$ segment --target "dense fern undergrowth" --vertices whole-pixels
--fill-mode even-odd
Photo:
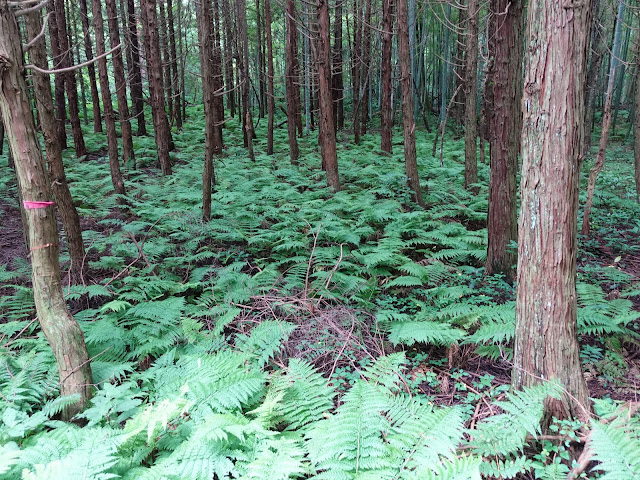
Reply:
[[[366,135],[359,147],[342,138],[338,153],[343,190],[333,195],[326,186],[314,134],[302,140],[300,165],[289,164],[285,129],[276,129],[276,155],[267,157],[264,132],[258,128],[255,163],[248,161],[237,122],[227,123],[225,154],[217,161],[211,223],[201,222],[202,109],[193,107],[185,131],[175,132],[174,175],[162,178],[154,163],[153,137],[134,138],[139,168],[126,170],[128,196],[124,201],[112,193],[107,160],[95,154],[84,160],[65,158],[72,194],[82,217],[87,254],[82,285],[65,286],[65,295],[86,336],[95,384],[94,398],[75,424],[60,422],[56,415],[75,398],[59,397],[54,358],[35,320],[27,258],[16,258],[0,268],[0,478],[47,479],[294,479],[395,479],[566,478],[585,444],[593,455],[579,473],[583,478],[634,479],[640,475],[640,429],[634,399],[639,369],[629,352],[638,351],[638,314],[631,301],[640,297],[634,270],[640,257],[635,241],[640,225],[627,147],[615,146],[599,182],[593,218],[594,236],[580,241],[579,320],[583,364],[592,389],[607,394],[594,400],[596,415],[589,425],[556,421],[551,426],[552,436],[540,431],[543,401],[561,391],[553,382],[514,394],[507,387],[515,315],[514,288],[499,277],[484,278],[482,267],[486,249],[487,165],[480,165],[480,192],[476,197],[462,189],[464,144],[447,137],[443,164],[431,155],[432,135],[418,132],[418,157],[427,208],[413,206],[406,184],[399,136],[392,157],[380,155],[378,135]],[[15,180],[4,156],[0,160],[0,208],[17,207]],[[87,148],[94,152],[106,152],[106,138],[86,133]]]

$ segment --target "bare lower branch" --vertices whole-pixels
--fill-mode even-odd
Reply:
[[[92,64],[101,59],[112,53],[116,50],[121,47],[122,43],[119,43],[118,45],[103,54],[99,55],[83,63],[64,68],[51,70],[43,69],[32,64],[25,65],[25,68],[31,69],[43,74],[55,74],[68,72],[76,70]]]

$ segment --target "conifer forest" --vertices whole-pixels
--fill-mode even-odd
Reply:
[[[0,0],[0,480],[285,480],[289,479],[346,480],[638,480],[640,471],[640,3],[635,0]]]

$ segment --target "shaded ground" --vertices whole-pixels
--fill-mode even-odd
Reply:
[[[0,199],[0,265],[6,265],[9,271],[12,267],[13,260],[17,258],[26,258],[27,254],[22,231],[22,223],[20,210],[14,206],[7,203]]]

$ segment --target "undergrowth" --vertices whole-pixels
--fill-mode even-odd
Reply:
[[[334,194],[327,188],[314,138],[301,141],[301,165],[291,166],[285,148],[267,157],[262,134],[256,140],[256,162],[250,162],[240,145],[241,131],[235,121],[225,124],[226,153],[217,160],[211,222],[201,222],[202,121],[191,121],[175,136],[174,175],[161,178],[156,167],[152,138],[134,138],[140,169],[127,171],[127,209],[112,192],[107,159],[77,161],[69,154],[65,161],[74,201],[83,220],[87,254],[84,284],[65,286],[65,294],[85,334],[97,391],[76,425],[61,423],[56,415],[76,399],[59,397],[54,359],[34,318],[28,263],[18,258],[0,268],[0,283],[7,294],[0,299],[0,395],[0,477],[31,479],[87,478],[174,479],[246,478],[389,479],[565,478],[572,465],[574,445],[588,442],[598,463],[583,476],[624,480],[640,475],[640,427],[626,403],[599,399],[591,425],[552,423],[558,437],[551,440],[538,429],[544,400],[561,392],[553,383],[510,395],[497,372],[473,376],[468,361],[509,366],[515,318],[515,289],[500,277],[484,278],[482,268],[486,249],[487,165],[480,165],[480,195],[474,196],[462,189],[463,144],[447,139],[443,166],[430,155],[433,135],[418,132],[418,155],[427,208],[414,208],[406,185],[400,143],[392,156],[380,155],[378,135],[365,135],[359,147],[343,141],[338,148],[342,191]],[[600,385],[625,384],[630,367],[624,353],[638,343],[635,276],[626,272],[636,250],[624,241],[640,229],[631,183],[616,180],[629,169],[620,158],[601,174],[593,215],[595,238],[581,241],[578,318],[584,368]],[[1,159],[2,203],[17,205],[11,172]],[[104,138],[87,133],[87,143],[94,151],[103,147]],[[287,145],[285,129],[277,129],[275,145]],[[202,107],[191,108],[191,119],[202,118]],[[612,257],[602,264],[603,244]]]

